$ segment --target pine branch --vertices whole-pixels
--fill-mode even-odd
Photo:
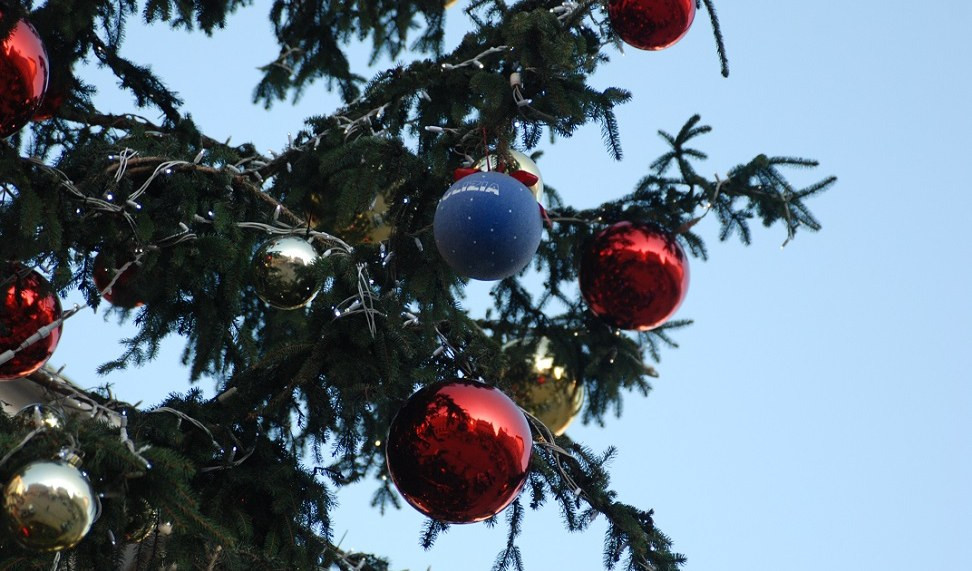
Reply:
[[[701,0],[709,13],[714,35],[716,42],[718,55],[720,60],[721,70],[721,74],[728,79],[729,71],[728,60],[723,36],[717,14],[712,0]]]

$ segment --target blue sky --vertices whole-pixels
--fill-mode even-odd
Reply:
[[[682,348],[664,352],[652,395],[628,399],[624,416],[601,427],[574,425],[568,434],[598,450],[616,444],[621,452],[611,467],[622,500],[656,510],[656,521],[689,559],[687,570],[737,571],[972,569],[972,377],[962,356],[972,338],[969,222],[972,194],[968,188],[972,124],[968,31],[972,6],[956,0],[924,6],[916,2],[778,2],[719,3],[733,75],[720,77],[708,20],[702,12],[683,42],[661,53],[626,50],[591,81],[597,86],[626,86],[636,97],[619,112],[626,159],[617,164],[604,151],[596,125],[549,148],[538,164],[546,180],[570,203],[583,208],[630,191],[664,147],[656,130],[676,130],[695,112],[716,130],[697,145],[711,157],[699,172],[719,175],[760,152],[818,158],[823,166],[815,172],[793,172],[792,181],[806,184],[833,173],[841,179],[833,190],[809,203],[825,228],[818,234],[802,233],[782,251],[783,229],[757,230],[752,247],[717,242],[714,220],[703,221],[701,234],[709,239],[710,262],[693,261],[690,291],[678,315],[697,322],[676,336]],[[129,30],[128,57],[151,65],[186,101],[186,108],[210,136],[253,142],[262,150],[280,149],[306,116],[334,111],[337,101],[320,86],[310,89],[297,106],[278,105],[269,111],[249,104],[260,66],[277,55],[265,19],[267,2],[257,2],[210,39],[164,30]],[[429,553],[416,544],[423,519],[409,508],[382,518],[368,506],[370,487],[343,493],[334,528],[344,547],[388,554],[396,569],[487,570],[505,541],[505,527],[454,526]],[[521,543],[528,570],[590,570],[601,568],[602,524],[579,536],[564,532],[554,507],[529,514]],[[53,362],[84,386],[105,382],[92,371],[116,350],[114,343],[90,341],[125,337],[115,320],[85,312],[68,323]],[[175,342],[152,367],[109,376],[121,398],[153,402],[185,385]],[[104,71],[89,70],[105,111],[124,112],[129,106]],[[447,12],[453,42],[468,25],[458,7]]]

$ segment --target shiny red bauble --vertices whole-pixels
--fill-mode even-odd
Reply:
[[[118,277],[112,285],[111,282],[118,268],[122,267],[131,258],[123,259],[116,259],[114,264],[110,264],[107,259],[107,255],[103,252],[99,252],[94,261],[93,280],[96,287],[106,301],[116,306],[129,309],[142,306],[144,302],[139,292],[132,283],[137,274],[138,266],[134,264],[129,265]],[[109,284],[111,284],[111,288],[106,290]]]
[[[49,282],[37,272],[16,263],[1,263],[0,268],[0,355],[10,350],[16,350],[23,342],[43,328],[60,319],[62,312],[60,303]],[[39,369],[50,358],[58,343],[63,328],[59,325],[50,331],[49,335],[17,352],[12,359],[0,365],[0,380],[8,380],[23,377]]]
[[[612,27],[622,40],[633,47],[645,50],[661,50],[674,44],[686,34],[694,20],[696,9],[696,0],[608,0],[608,11]]]
[[[0,138],[6,137],[16,132],[29,122],[43,100],[48,83],[49,62],[45,48],[35,29],[27,21],[20,20],[0,45]]]
[[[580,291],[592,312],[610,325],[623,329],[646,331],[661,325],[673,315],[683,300],[689,286],[689,267],[686,255],[673,236],[652,225],[620,221],[596,235],[582,257],[580,271]]]
[[[398,413],[390,426],[386,452],[387,466],[396,487],[409,504],[432,519],[452,523],[467,523],[485,520],[498,513],[513,501],[526,481],[532,450],[532,438],[529,424],[517,405],[498,389],[476,381],[455,379],[426,386],[412,395]]]
[[[41,103],[34,112],[31,118],[32,121],[37,122],[47,121],[57,115],[64,103],[67,96],[68,90],[65,78],[58,82],[52,77],[47,90]]]

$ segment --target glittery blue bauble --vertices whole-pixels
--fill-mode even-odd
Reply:
[[[454,183],[440,200],[434,218],[434,235],[439,252],[449,265],[460,275],[480,280],[499,280],[515,274],[525,267],[536,253],[541,239],[542,223],[538,202],[530,190],[511,176],[496,172],[480,172],[465,177]]]

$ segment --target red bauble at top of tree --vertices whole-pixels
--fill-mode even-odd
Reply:
[[[645,331],[658,327],[670,318],[682,303],[689,284],[689,265],[685,253],[672,235],[653,225],[620,221],[596,235],[582,256],[579,279],[581,292],[591,311],[608,324],[623,329]]]
[[[532,452],[532,437],[529,424],[517,405],[498,389],[480,382],[462,379],[428,385],[412,395],[396,416],[390,427],[386,451],[387,465],[393,481],[408,503],[430,518],[449,523],[469,523],[485,520],[506,508],[516,497],[525,483]]]
[[[608,0],[608,11],[612,27],[622,40],[633,47],[645,50],[661,50],[678,42],[688,31],[694,19],[696,10],[696,0]]]
[[[28,269],[17,263],[2,263],[0,267],[0,355],[18,349],[22,343],[39,331],[60,319],[62,312],[60,303],[49,282],[36,271]],[[58,325],[50,330],[47,336],[16,352],[12,359],[0,364],[0,380],[9,380],[23,377],[39,369],[52,355],[60,338],[62,327]]]
[[[20,20],[0,45],[0,138],[6,137],[16,132],[29,122],[41,103],[48,85],[49,61],[45,48],[37,32],[28,22]]]

